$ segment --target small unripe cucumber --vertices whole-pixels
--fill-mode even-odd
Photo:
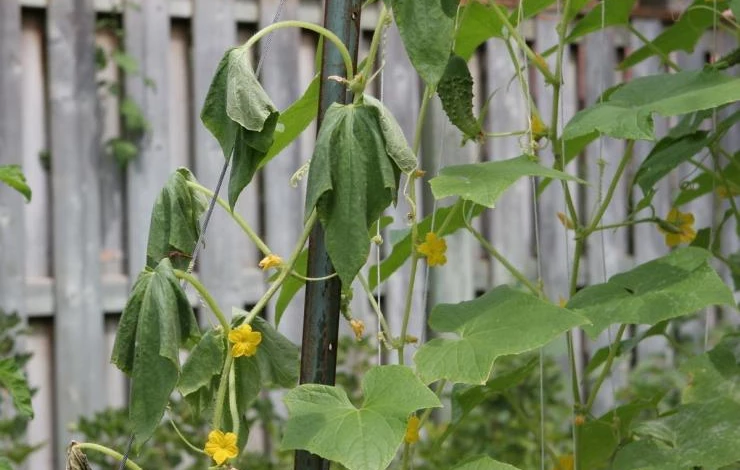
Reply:
[[[462,57],[452,54],[449,60],[444,73],[437,86],[437,92],[439,96],[444,110],[451,122],[462,131],[465,136],[464,140],[470,139],[479,140],[482,136],[482,129],[480,124],[473,114],[473,79],[470,73],[466,62]]]

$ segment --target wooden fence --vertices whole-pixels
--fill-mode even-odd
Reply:
[[[258,27],[270,23],[277,7],[276,0],[139,0],[137,8],[118,9],[112,0],[0,0],[0,164],[22,163],[34,196],[28,205],[16,194],[0,186],[0,308],[22,313],[33,331],[24,344],[34,355],[27,371],[36,391],[33,401],[36,417],[30,425],[29,440],[48,444],[31,458],[30,468],[61,468],[62,449],[73,435],[68,427],[79,416],[107,406],[123,406],[127,399],[127,380],[108,362],[117,323],[133,278],[143,266],[151,205],[169,174],[181,164],[192,168],[200,182],[213,188],[223,159],[217,144],[198,121],[199,109],[218,61],[227,48],[245,40]],[[554,215],[564,207],[559,185],[549,187],[534,213],[529,181],[520,181],[478,223],[489,240],[534,279],[537,275],[536,253],[541,253],[541,273],[551,299],[567,293],[567,255],[573,251],[572,241]],[[288,179],[310,155],[315,131],[313,127],[265,168],[260,178],[242,196],[237,209],[278,253],[288,254],[301,229],[304,189],[291,189]],[[224,308],[253,304],[265,289],[265,277],[257,267],[258,253],[217,208],[197,272]],[[420,311],[435,302],[466,300],[492,285],[512,281],[503,267],[487,258],[469,236],[459,233],[449,238],[448,265],[419,273],[414,305]],[[613,68],[622,54],[640,45],[624,32],[613,30],[591,36],[566,51],[563,108],[565,119],[621,78]],[[272,37],[261,74],[265,87],[281,110],[297,98],[313,76],[315,37],[284,29]],[[485,127],[497,133],[522,128],[527,116],[515,85],[508,89],[514,72],[501,42],[490,41],[472,60],[479,102],[495,91]],[[662,237],[651,225],[637,225],[632,231],[604,232],[589,245],[581,283],[599,282],[616,272],[666,253]],[[431,177],[441,165],[510,158],[522,153],[517,138],[495,139],[483,147],[459,147],[460,137],[434,101],[425,130],[422,153],[423,167]],[[383,50],[385,84],[377,91],[411,137],[420,100],[420,83],[408,61],[396,30],[390,30]],[[150,125],[136,159],[123,171],[104,149],[103,142],[121,132],[120,99],[100,88],[99,81],[122,81],[126,94],[141,107]],[[571,165],[593,184],[576,189],[578,207],[590,211],[598,197],[599,159],[603,157],[605,178],[609,178],[622,151],[621,143],[604,138]],[[112,64],[98,72],[94,61],[96,43],[108,52],[122,46],[139,64],[139,74],[122,76]],[[402,271],[383,288],[382,301],[396,331],[409,273]],[[545,15],[523,26],[536,51],[556,44],[555,17]],[[282,17],[321,22],[320,2],[288,0]],[[300,341],[302,302],[298,299],[285,315],[279,328],[295,341]],[[722,210],[716,202],[706,198],[691,204],[699,227],[708,225]],[[655,199],[659,212],[664,214],[686,171],[663,183]],[[604,223],[623,221],[631,195],[621,186]],[[707,39],[694,54],[674,57],[681,65],[699,66],[713,50],[715,41]],[[532,84],[540,110],[548,117],[551,89],[533,75]],[[634,26],[650,39],[664,27],[659,18],[634,18]],[[96,17],[120,18],[123,42],[113,31],[96,29]],[[659,61],[645,61],[629,73],[634,77],[663,71]],[[367,48],[375,14],[364,12],[361,52]],[[637,142],[633,172],[652,144]],[[355,314],[375,324],[364,303],[355,299]],[[720,52],[735,46],[733,38],[720,34],[716,40]],[[429,213],[434,206],[426,185],[422,192],[422,210]],[[403,229],[406,209],[400,203],[393,226]],[[729,133],[727,148],[740,149],[740,132]],[[426,331],[421,320],[412,325],[409,333],[423,338]],[[740,245],[728,225],[728,253]],[[641,353],[661,351],[661,344],[647,344]],[[546,163],[551,157],[546,149],[541,154]],[[594,346],[583,343],[583,355]]]

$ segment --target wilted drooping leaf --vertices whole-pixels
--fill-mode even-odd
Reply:
[[[320,220],[326,232],[326,248],[338,275],[344,285],[349,285],[365,263],[369,252],[370,239],[369,228],[389,205],[396,200],[401,170],[396,162],[397,155],[390,155],[378,108],[363,104],[353,104],[347,105],[333,104],[326,112],[317,140],[309,171],[306,204],[306,217],[316,208]]]
[[[441,403],[434,393],[421,382],[408,367],[397,365],[373,367],[362,380],[363,403],[359,408],[351,403],[345,391],[338,387],[314,384],[304,384],[288,392],[284,399],[289,413],[282,444],[283,449],[303,449],[343,465],[350,470],[384,470],[392,460],[403,439],[409,414],[423,408],[440,407]]]
[[[146,441],[151,435],[161,419],[171,394],[177,384],[180,372],[179,347],[194,343],[198,340],[200,333],[192,308],[174,273],[170,260],[164,257],[154,269],[148,267],[139,275],[122,315],[117,333],[111,360],[116,366],[130,376],[132,381],[130,416],[138,444]]]
[[[200,232],[200,224],[199,219],[207,207],[208,202],[202,194],[189,187],[187,183],[196,180],[187,168],[179,168],[170,177],[155,202],[151,217],[147,249],[147,266],[152,269],[156,268],[163,259],[169,259],[175,269],[187,269]]]
[[[228,50],[220,62],[208,92],[201,113],[201,119],[205,126],[219,142],[225,158],[233,158],[229,182],[228,197],[232,210],[242,190],[251,180],[272,146],[279,113],[260,84],[251,67],[252,50],[243,46]]]

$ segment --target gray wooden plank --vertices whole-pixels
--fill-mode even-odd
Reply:
[[[22,121],[17,117],[21,110],[22,71],[21,46],[21,9],[16,1],[0,2],[0,64],[4,64],[3,71],[0,75],[0,149],[0,165],[23,164],[22,139],[18,138],[22,131]],[[25,317],[24,295],[25,270],[24,197],[13,189],[4,184],[0,184],[0,267],[0,310],[7,312],[17,312]]]
[[[535,281],[537,276],[535,262],[531,255],[534,244],[534,231],[532,213],[532,195],[531,180],[522,178],[508,190],[487,217],[487,233],[495,247],[507,257],[517,268]],[[486,60],[485,64],[487,81],[486,97],[494,93],[486,120],[487,129],[491,132],[508,132],[526,129],[528,125],[527,107],[518,82],[508,86],[515,72],[505,44],[500,40],[490,40],[486,46]],[[486,160],[493,161],[510,159],[522,155],[523,149],[519,136],[488,139]],[[496,285],[516,282],[511,273],[496,261],[491,261],[492,284]]]
[[[55,452],[58,467],[63,467],[64,455],[62,451],[70,439],[69,425],[81,416],[102,407],[106,384],[101,379],[106,361],[102,338],[102,306],[100,296],[100,256],[99,147],[99,124],[96,119],[97,95],[95,56],[95,14],[91,0],[59,0],[52,3],[47,9],[47,49],[52,167],[55,290],[56,298],[56,313],[54,326],[55,420]]]
[[[101,146],[100,159],[100,170],[101,236],[101,275],[124,273],[124,216],[123,171],[121,165],[109,151]],[[121,131],[120,115],[119,111],[120,101],[118,95],[108,92],[107,85],[117,83],[121,80],[118,68],[113,61],[108,61],[106,67],[98,72],[98,80],[106,84],[99,89],[101,136],[101,141],[105,144],[109,139],[119,136]],[[114,30],[100,31],[96,34],[98,46],[109,54],[117,48],[118,43]]]
[[[290,177],[303,163],[301,159],[301,148],[298,142],[294,142],[271,161],[262,171],[263,185],[261,189],[264,203],[264,233],[268,244],[273,251],[287,259],[301,234],[304,206],[301,191],[290,187],[289,182]],[[291,28],[276,31],[266,40],[262,40],[259,45],[263,62],[260,79],[266,91],[279,109],[284,109],[297,99],[303,91],[299,83],[299,54],[300,34],[298,30]],[[299,343],[302,336],[303,302],[303,292],[301,291],[284,313],[279,329],[294,342]],[[264,27],[272,23],[278,4],[272,0],[260,0],[259,27]],[[296,19],[298,14],[298,0],[286,0],[279,20]]]
[[[169,131],[169,102],[167,89],[169,82],[169,66],[170,22],[167,0],[148,0],[137,7],[127,6],[124,11],[125,51],[138,61],[140,74],[127,74],[125,82],[126,97],[137,103],[150,125],[149,131],[139,140],[139,155],[127,167],[127,269],[132,283],[146,262],[146,247],[152,207],[171,170]],[[146,80],[152,81],[153,85],[147,85]]]
[[[42,469],[63,468],[58,466],[58,460],[54,448],[54,360],[54,326],[51,319],[29,321],[29,334],[25,340],[29,351],[34,351],[26,368],[29,384],[36,392],[31,399],[35,415],[28,425],[27,432],[30,444],[46,443],[41,448],[31,454],[26,462],[27,468],[32,469]]]
[[[26,257],[25,268],[27,276],[49,276],[51,269],[51,238],[50,177],[49,173],[42,164],[40,154],[47,149],[48,139],[46,130],[47,114],[47,104],[45,90],[44,47],[44,20],[36,15],[24,14],[22,19],[23,23],[22,38],[22,63],[23,67],[21,128],[23,161],[23,168],[29,185],[33,191],[33,198],[25,207],[25,223]]]
[[[221,168],[225,160],[218,143],[202,124],[199,117],[201,108],[217,66],[225,51],[236,43],[236,25],[233,15],[233,0],[196,0],[193,4],[194,10],[192,38],[193,42],[193,109],[197,112],[193,113],[195,160],[195,173],[201,184],[213,189],[216,185]],[[224,312],[230,313],[232,306],[243,307],[244,285],[243,269],[238,260],[241,256],[234,256],[248,246],[245,237],[226,212],[217,206],[211,220],[205,237],[206,242],[199,258],[198,271],[206,286],[216,298]],[[226,198],[227,180],[222,189],[221,196]],[[205,317],[200,320],[211,322],[211,318]]]
[[[383,88],[383,102],[397,120],[410,144],[413,140],[422,89],[418,76],[409,61],[395,24],[388,28],[386,41],[384,79],[388,82]],[[393,335],[400,336],[402,321],[410,275],[410,270],[406,266],[398,271],[385,283],[383,295],[384,312]],[[413,321],[409,323],[407,333],[423,340],[425,334],[424,293],[423,261],[419,263],[412,300]],[[409,207],[404,198],[399,195],[398,206],[386,212],[395,219],[388,229],[408,229],[406,216],[409,212]],[[421,184],[416,184],[418,214],[419,220],[423,215],[423,197]],[[405,363],[409,363],[413,354],[413,348],[406,348],[404,356]],[[394,351],[387,357],[390,362],[397,363],[397,355]],[[390,252],[389,234],[385,234],[385,251]],[[406,180],[402,180],[402,190]]]

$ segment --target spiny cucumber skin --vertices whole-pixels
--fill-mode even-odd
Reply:
[[[437,87],[437,92],[439,96],[444,110],[451,122],[465,134],[465,140],[470,139],[478,140],[482,134],[482,128],[473,113],[473,79],[468,69],[466,61],[462,58],[453,54],[450,58],[444,73]]]

